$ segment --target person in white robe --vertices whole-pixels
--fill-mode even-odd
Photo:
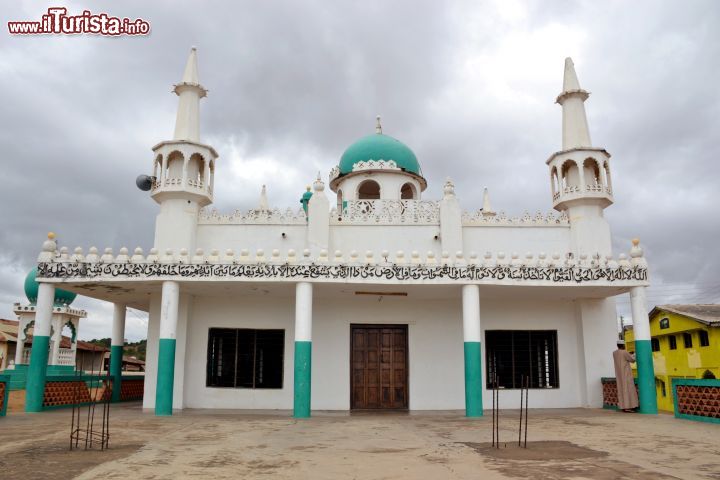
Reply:
[[[625,412],[634,412],[639,405],[638,396],[634,381],[631,367],[631,363],[636,363],[635,355],[626,351],[624,341],[619,340],[617,344],[617,350],[613,352],[613,356],[617,386],[618,408]]]

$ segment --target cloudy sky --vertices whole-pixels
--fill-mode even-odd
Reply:
[[[481,205],[482,185],[489,187],[494,208],[514,215],[552,208],[546,158],[561,147],[561,110],[553,101],[561,89],[564,57],[573,57],[582,86],[593,93],[586,104],[593,143],[612,152],[615,205],[605,211],[612,225],[616,252],[628,251],[631,237],[640,237],[652,267],[649,304],[720,301],[720,215],[717,211],[720,170],[717,143],[720,126],[720,32],[720,1],[416,1],[176,1],[72,2],[70,13],[88,10],[150,21],[152,32],[147,37],[48,36],[10,36],[5,28],[7,20],[36,20],[57,1],[8,1],[0,14],[0,146],[2,150],[0,206],[0,318],[13,318],[12,303],[23,299],[22,278],[31,267],[48,230],[56,231],[63,245],[151,247],[157,205],[133,184],[137,174],[151,172],[151,146],[173,135],[176,100],[170,85],[179,81],[190,46],[198,46],[201,81],[211,92],[202,105],[202,138],[220,152],[216,180],[216,207],[222,211],[254,207],[262,184],[267,184],[271,206],[297,206],[299,197],[319,169],[325,176],[350,142],[373,131],[375,114],[382,114],[384,131],[408,144],[417,154],[430,185],[425,198],[438,198],[445,176],[452,177],[464,208],[475,209]],[[90,312],[80,331],[81,338],[109,337],[111,306],[84,298],[75,303]],[[132,311],[128,319],[127,338],[144,338],[147,322],[144,313]],[[617,312],[628,317],[629,301],[621,297]]]

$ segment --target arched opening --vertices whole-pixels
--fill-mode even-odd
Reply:
[[[580,174],[578,166],[573,160],[568,160],[561,166],[562,188],[565,189],[575,187],[575,188],[579,187],[580,183]]]
[[[187,178],[190,185],[198,186],[202,186],[204,174],[204,161],[203,157],[199,154],[195,152],[190,158],[188,162],[187,171]]]
[[[162,155],[158,155],[155,160],[153,168],[153,177],[158,178],[162,178],[162,159],[163,159]]]
[[[559,191],[558,182],[559,184],[558,177],[558,173],[557,168],[558,167],[554,166],[551,170],[551,187],[553,196],[555,196]]]
[[[601,181],[600,170],[599,166],[596,160],[592,158],[586,158],[583,164],[583,173],[585,184],[588,186],[597,186],[601,185]]]
[[[343,197],[342,190],[338,188],[337,195],[337,211],[339,215],[342,215],[344,210],[343,205]]]
[[[182,178],[183,165],[184,161],[183,155],[178,151],[174,151],[168,156],[166,178],[169,179],[178,179]]]
[[[400,198],[403,200],[412,200],[417,199],[415,186],[411,183],[408,182],[401,186]]]
[[[357,198],[362,200],[365,199],[380,199],[380,185],[376,181],[372,180],[364,180],[358,187],[358,194]]]
[[[605,186],[608,192],[612,192],[612,185],[609,164],[606,160],[603,165],[603,169],[605,178]]]

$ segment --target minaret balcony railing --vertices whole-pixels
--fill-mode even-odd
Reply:
[[[195,193],[200,193],[208,195],[212,195],[212,188],[202,180],[194,180],[188,179],[184,181],[183,178],[166,178],[164,179],[159,179],[154,181],[152,185],[152,192],[154,193],[160,191],[181,191],[186,190]]]
[[[559,191],[553,193],[553,201],[555,207],[560,203],[572,200],[587,198],[605,199],[612,203],[613,199],[612,190],[610,186],[599,184],[593,184],[591,185],[586,185],[583,187],[576,185],[565,186]]]

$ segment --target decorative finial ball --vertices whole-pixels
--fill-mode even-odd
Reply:
[[[632,242],[633,246],[637,247],[638,246],[640,242],[639,238],[636,238],[632,239]]]
[[[47,237],[50,240],[54,240],[56,238],[56,234],[53,232],[48,232]]]

